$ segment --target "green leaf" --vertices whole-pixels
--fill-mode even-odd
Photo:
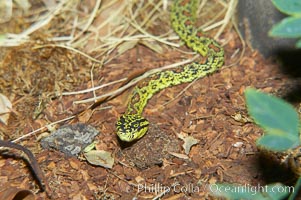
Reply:
[[[299,145],[298,138],[295,138],[283,137],[266,132],[262,137],[257,140],[257,146],[261,146],[265,148],[273,151],[280,152],[293,148],[297,147]]]
[[[270,30],[269,35],[273,37],[279,37],[296,38],[301,37],[301,17],[287,17],[277,24]]]
[[[223,183],[224,184],[217,183],[219,184],[213,184],[209,185],[209,189],[212,195],[218,197],[223,197],[229,199],[236,200],[241,199],[252,200],[279,200],[283,199],[289,194],[289,190],[285,190],[286,186],[280,183],[276,183],[260,187],[247,184],[248,185],[242,185]]]
[[[246,99],[249,112],[256,122],[264,128],[268,130],[276,130],[280,131],[278,134],[288,133],[290,135],[299,137],[298,128],[299,123],[298,119],[298,115],[294,108],[283,100],[279,98],[263,93],[251,88],[247,88],[245,92]]]
[[[269,149],[280,150],[284,150],[295,147],[300,144],[299,138],[298,125],[299,125],[298,114],[292,106],[281,99],[272,96],[258,91],[254,89],[249,88],[245,91],[245,95],[249,114],[253,118],[255,122],[265,130],[265,135],[257,141],[258,144],[264,146]]]
[[[282,12],[289,15],[301,15],[301,1],[299,0],[272,0],[273,3],[276,8]]]

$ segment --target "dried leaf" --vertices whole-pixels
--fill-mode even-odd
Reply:
[[[112,167],[114,163],[114,159],[111,155],[111,153],[106,151],[100,150],[92,150],[84,154],[85,157],[89,163],[94,165],[101,166],[107,168],[112,168]]]
[[[161,54],[163,53],[163,49],[161,45],[162,44],[159,44],[155,42],[144,41],[140,41],[140,43],[144,45],[157,53]]]
[[[128,50],[132,49],[133,48],[137,45],[137,40],[133,40],[131,41],[127,41],[121,44],[117,49],[119,55],[120,55],[127,51]]]
[[[183,139],[184,142],[183,147],[184,149],[186,154],[188,155],[190,151],[191,147],[199,142],[200,141],[191,136],[189,136],[184,138]]]
[[[189,159],[189,157],[187,155],[173,152],[170,152],[168,153],[178,158],[183,159]]]
[[[0,121],[6,125],[7,125],[8,119],[9,118],[12,107],[12,104],[8,98],[4,95],[0,93]]]

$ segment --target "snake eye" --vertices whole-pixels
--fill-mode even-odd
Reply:
[[[138,128],[139,125],[138,124],[134,124],[134,127],[137,128]]]

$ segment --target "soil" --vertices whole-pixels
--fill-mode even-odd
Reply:
[[[28,164],[20,157],[21,153],[12,149],[0,151],[0,188],[6,189],[16,187],[32,191],[38,199],[152,199],[156,197],[164,199],[211,199],[207,185],[219,182],[235,183],[244,185],[255,186],[278,182],[288,185],[294,184],[295,179],[286,166],[259,151],[255,142],[264,132],[249,120],[244,97],[244,90],[248,87],[253,87],[288,100],[297,107],[299,102],[296,92],[300,90],[297,71],[281,67],[286,63],[273,59],[265,59],[255,50],[243,45],[235,29],[230,28],[223,32],[219,39],[224,45],[226,62],[223,68],[210,76],[197,80],[191,84],[183,84],[165,89],[154,96],[146,107],[143,114],[151,124],[148,134],[133,144],[125,144],[119,141],[115,133],[115,124],[119,116],[125,111],[130,89],[111,99],[106,99],[93,109],[88,109],[94,103],[74,104],[75,101],[93,97],[93,93],[69,95],[60,95],[64,92],[76,91],[128,77],[135,77],[143,70],[161,67],[194,56],[182,53],[189,50],[184,46],[173,48],[163,45],[164,53],[160,54],[140,43],[120,55],[114,50],[115,57],[103,65],[94,62],[80,54],[63,48],[52,46],[38,48],[39,45],[48,44],[39,32],[32,41],[17,47],[4,47],[0,49],[1,61],[0,72],[1,92],[11,100],[13,108],[7,125],[0,124],[0,132],[3,140],[13,140],[42,127],[71,116],[75,118],[50,126],[17,142],[33,152],[45,176],[47,193],[41,191]],[[79,123],[88,124],[96,128],[100,133],[96,138],[96,149],[103,150],[111,153],[115,160],[113,167],[109,169],[89,164],[86,160],[66,155],[59,151],[43,149],[39,141],[53,129],[68,124]],[[121,87],[124,82],[95,91],[97,96],[102,95]],[[184,139],[189,136],[197,140],[197,144],[193,145],[186,153],[183,147]],[[162,30],[155,26],[148,31],[156,35],[170,29],[167,21]]]

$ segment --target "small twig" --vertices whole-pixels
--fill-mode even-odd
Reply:
[[[35,130],[20,137],[12,141],[13,143],[14,141],[14,143],[19,141],[30,136],[35,134],[36,133],[45,129],[47,129],[48,126],[51,126],[59,123],[62,122],[75,118],[75,114],[74,116],[71,116],[61,120],[54,122],[40,128]]]
[[[32,49],[37,49],[47,47],[58,47],[67,49],[75,52],[97,63],[98,63],[102,64],[103,62],[104,61],[100,61],[90,56],[89,55],[82,52],[72,47],[64,45],[56,44],[48,44],[44,45],[36,46]]]
[[[83,33],[88,30],[88,29],[91,25],[93,21],[94,20],[96,15],[101,3],[101,0],[97,0],[95,4],[94,8],[86,24],[80,33],[74,37],[71,41],[67,42],[70,44],[74,41],[76,40],[81,36],[82,36]]]
[[[84,93],[93,92],[99,89],[112,85],[117,83],[122,82],[127,80],[127,78],[124,78],[114,81],[104,84],[103,84],[99,86],[94,87],[83,90],[70,92],[63,92],[62,94],[63,96],[68,95],[73,95],[80,94]]]
[[[224,30],[227,25],[232,17],[234,12],[235,12],[235,9],[238,1],[236,0],[230,0],[230,3],[227,5],[229,6],[226,13],[224,18],[223,21],[224,22],[217,33],[216,34],[215,38],[218,38],[220,35]]]
[[[0,146],[5,147],[11,148],[19,150],[23,152],[27,155],[29,163],[39,186],[41,191],[41,192],[45,191],[45,180],[44,175],[38,164],[38,163],[31,151],[24,147],[18,144],[12,143],[14,142],[0,140]]]
[[[188,59],[182,62],[177,63],[165,66],[160,68],[152,69],[148,71],[142,75],[132,80],[127,84],[123,86],[118,89],[108,93],[102,95],[97,97],[78,101],[74,101],[75,104],[92,102],[96,100],[103,100],[104,98],[108,98],[110,99],[118,95],[124,91],[137,83],[143,79],[153,74],[164,70],[173,68],[177,67],[181,65],[187,64],[195,60],[195,59],[200,56],[197,55],[191,59]]]
[[[136,24],[131,21],[127,22],[132,25],[135,28],[148,37],[156,41],[169,45],[175,47],[179,47],[179,45],[174,43],[169,42],[160,38],[149,33],[143,29],[137,24]],[[128,20],[127,18],[124,19]]]

